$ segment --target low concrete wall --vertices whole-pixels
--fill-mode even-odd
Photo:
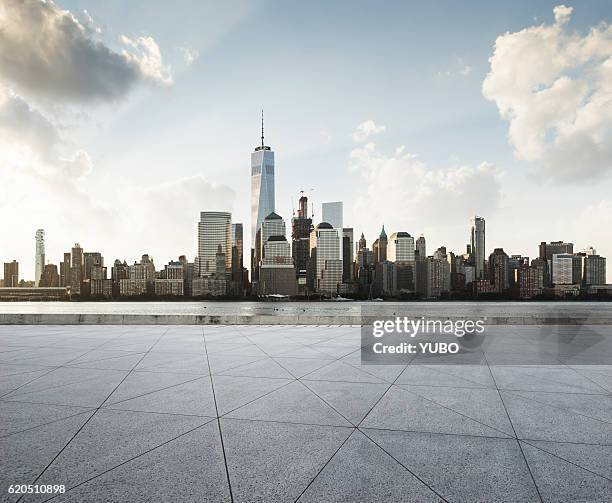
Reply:
[[[124,315],[112,314],[0,314],[0,325],[358,325],[367,324],[378,319],[392,317],[388,315],[375,316],[371,315],[275,315],[258,314],[248,315],[174,315],[128,314]],[[484,323],[488,325],[545,325],[549,324],[564,325],[612,325],[612,315],[592,313],[588,316],[536,316],[532,315],[522,316],[484,316]],[[465,320],[466,316],[429,316],[430,319],[449,320]]]

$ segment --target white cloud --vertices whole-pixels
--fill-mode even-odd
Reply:
[[[199,57],[199,51],[185,47],[180,47],[179,50],[184,60],[186,65],[189,66]]]
[[[352,136],[354,141],[359,142],[363,142],[368,139],[370,135],[374,135],[386,131],[386,126],[377,124],[372,120],[370,119],[365,121],[358,125]]]
[[[72,102],[107,101],[122,98],[139,80],[167,84],[172,81],[169,69],[163,66],[159,48],[151,37],[143,37],[133,40],[126,37],[121,40],[127,46],[121,53],[117,53],[96,38],[97,32],[89,15],[85,12],[85,20],[83,24],[69,11],[60,9],[53,1],[27,0],[3,0],[0,4],[0,78],[23,94],[39,98]]]
[[[421,232],[427,228],[465,227],[473,214],[491,214],[498,206],[500,198],[500,171],[493,165],[485,163],[475,167],[457,165],[441,169],[432,169],[402,146],[397,148],[393,154],[386,154],[378,150],[375,144],[369,143],[353,150],[350,155],[351,169],[360,176],[359,186],[363,188],[357,201],[354,215],[359,215],[361,225],[365,228],[380,228],[380,224],[384,222],[388,229]]]
[[[482,86],[483,96],[496,103],[502,117],[509,122],[509,141],[514,147],[516,157],[534,163],[538,174],[557,182],[596,180],[612,171],[612,26],[603,22],[583,36],[569,31],[568,25],[573,8],[561,5],[554,8],[555,24],[533,26],[514,33],[507,33],[497,38],[493,55],[490,59],[490,70]]]
[[[164,67],[162,60],[161,52],[158,45],[152,37],[139,37],[133,40],[123,34],[121,40],[130,50],[123,49],[122,55],[127,62],[139,68],[142,75],[154,82],[168,85],[173,83],[172,76],[168,67]]]

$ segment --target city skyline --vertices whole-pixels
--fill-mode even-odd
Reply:
[[[6,34],[0,41],[2,54],[16,53],[32,66],[25,68],[0,57],[0,154],[2,187],[9,187],[0,203],[5,227],[0,244],[3,261],[20,260],[20,277],[34,278],[33,232],[45,229],[45,253],[55,264],[73,243],[80,242],[111,257],[132,262],[146,252],[164,264],[182,254],[193,256],[197,250],[196,223],[200,211],[232,211],[232,220],[251,227],[248,152],[258,143],[260,110],[266,109],[266,140],[276,153],[276,212],[289,222],[302,189],[315,208],[315,222],[320,222],[321,202],[343,201],[344,224],[373,242],[383,223],[391,231],[425,235],[432,246],[462,251],[466,243],[465,222],[478,213],[487,216],[487,256],[495,248],[533,257],[540,241],[571,240],[579,250],[593,245],[603,256],[612,256],[612,207],[610,174],[610,117],[604,113],[610,101],[605,61],[610,57],[610,22],[605,2],[548,2],[491,6],[484,2],[468,6],[404,4],[380,11],[374,3],[299,6],[267,5],[266,12],[277,29],[262,35],[256,29],[261,5],[237,2],[225,8],[208,2],[187,2],[174,10],[160,2],[148,2],[147,16],[124,12],[116,2],[63,1],[45,4],[8,0],[0,17]],[[57,65],[45,66],[44,61],[56,61],[58,53],[39,54],[40,46],[16,45],[16,41],[40,31],[37,21],[65,16],[81,33],[43,32],[70,54],[87,47],[87,60],[57,59]],[[532,89],[547,91],[550,107],[564,99],[554,118],[543,114],[542,103]],[[558,57],[557,66],[547,65],[550,54],[574,53],[573,61]],[[167,29],[176,18],[188,19],[180,33]],[[116,79],[102,69],[114,61],[120,74]],[[252,233],[246,231],[244,246],[247,266]],[[39,10],[40,18],[21,10],[24,4]],[[517,79],[513,84],[500,68],[510,68]],[[75,75],[75,67],[84,77],[79,80],[62,77]],[[521,46],[534,57],[525,63]],[[585,155],[577,157],[571,146],[579,147]],[[365,32],[377,42],[369,45]]]

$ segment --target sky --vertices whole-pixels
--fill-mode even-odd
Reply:
[[[469,240],[470,218],[477,214],[486,218],[488,253],[501,246],[507,253],[537,257],[539,241],[563,240],[575,243],[575,252],[592,245],[602,255],[612,259],[612,35],[610,0],[473,2],[344,1],[328,2],[239,1],[69,0],[0,0],[0,261],[19,260],[21,278],[34,279],[35,229],[46,229],[46,260],[57,264],[75,242],[88,251],[101,251],[109,268],[116,258],[132,263],[145,253],[153,255],[157,269],[182,254],[194,260],[199,211],[225,210],[245,226],[245,255],[250,243],[250,154],[260,140],[260,111],[265,108],[265,136],[276,155],[276,210],[288,224],[302,189],[313,204],[315,222],[320,220],[322,201],[344,201],[344,225],[355,229],[356,240],[363,231],[369,246],[384,225],[388,235],[399,230],[426,237],[429,255],[440,246],[461,253]],[[608,282],[612,284],[612,265],[608,266]]]

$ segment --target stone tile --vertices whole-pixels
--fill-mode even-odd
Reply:
[[[363,421],[360,426],[385,429],[483,436],[500,437],[504,438],[510,436],[501,431],[436,403],[417,394],[397,386],[393,386],[378,403]]]
[[[55,421],[86,412],[91,409],[80,407],[60,406],[44,404],[15,402],[9,401],[0,401],[0,436],[4,436],[39,426],[43,424]]]
[[[336,361],[324,367],[307,375],[307,380],[321,380],[334,381],[357,382],[362,382],[385,383],[384,380],[341,361]]]
[[[302,492],[354,429],[348,428],[324,426],[316,426],[229,419],[221,418],[221,425],[230,478],[235,502],[266,503],[294,501]]]
[[[177,353],[149,352],[136,367],[136,370],[145,370],[161,372],[187,373],[196,374],[209,374],[208,365],[205,353],[203,349],[193,353]]]
[[[32,381],[37,379],[49,372],[52,371],[52,368],[46,368],[41,370],[37,370],[6,375],[0,377],[0,396],[3,396],[12,392]]]
[[[333,360],[321,360],[310,358],[286,357],[276,357],[273,359],[277,362],[295,377],[298,378],[304,377],[313,372],[333,362]]]
[[[216,417],[216,410],[209,375],[191,381],[122,401],[107,406],[114,409],[161,413],[194,415]]]
[[[612,481],[565,461],[523,442],[522,448],[534,478],[544,501],[573,503],[578,502],[603,502],[612,500]]]
[[[227,375],[251,377],[283,378],[288,379],[293,379],[294,377],[291,373],[284,369],[281,365],[271,358],[265,357],[267,358],[219,372],[220,375]]]
[[[538,495],[516,440],[480,437],[372,430],[366,429],[365,434],[371,438],[423,481],[444,497],[447,501],[460,502],[489,501],[514,503],[539,501]]]
[[[206,418],[176,415],[144,413],[105,409],[100,409],[41,476],[39,484],[55,484],[61,481],[70,487],[102,473],[200,425],[210,421]]]
[[[313,391],[355,425],[359,424],[364,418],[370,410],[389,388],[389,384],[384,383],[360,383],[301,380],[305,385]]]
[[[347,503],[412,502],[431,502],[443,500],[360,432],[355,431],[299,499],[299,503],[343,502]]]
[[[538,440],[548,440],[558,442],[571,442],[605,444],[612,444],[612,424],[586,416],[578,412],[565,408],[573,402],[577,404],[582,395],[568,395],[502,391],[501,393],[512,422],[519,438]],[[601,400],[608,397],[595,396],[595,398]]]
[[[93,479],[64,494],[58,501],[79,503],[87,501],[95,501],[103,498],[108,501],[150,502],[155,501],[196,502],[230,502],[230,496],[219,437],[217,422],[213,421]]]
[[[400,376],[397,380],[395,384],[402,384],[432,386],[441,386],[475,388],[495,388],[495,384],[493,380],[488,366],[484,365],[435,365],[431,366],[421,365],[409,365]]]
[[[236,355],[219,353],[221,354],[208,355],[208,361],[210,366],[210,370],[213,374],[228,370],[261,360],[265,358],[261,356],[249,356],[237,354]]]
[[[70,368],[62,368],[54,371],[4,397],[7,400],[25,401],[50,404],[67,405],[86,407],[98,407],[104,402],[126,375],[126,371],[97,370]],[[79,376],[73,371],[82,371],[81,380],[75,382],[74,378]],[[62,376],[53,376],[56,372]]]
[[[8,501],[16,501],[19,496],[7,497],[7,490],[10,484],[31,484],[36,478],[61,450],[90,416],[90,411],[76,416],[71,417],[0,439],[0,452],[4,453],[0,457],[0,494]],[[62,482],[55,480],[56,484]]]
[[[497,430],[503,434],[514,437],[514,433],[498,391],[493,389],[475,388],[457,388],[399,385],[400,387],[428,400],[457,412]]]
[[[157,391],[170,388],[174,386],[199,379],[201,376],[197,375],[178,373],[136,371],[130,373],[115,391],[111,395],[105,405],[115,404],[115,403]]]
[[[233,411],[226,416],[230,418],[236,418],[312,424],[322,425],[353,426],[349,422],[319,398],[303,384],[296,381],[272,392],[248,404]]]
[[[524,445],[525,443],[556,456],[570,463],[574,463],[585,469],[612,480],[612,445],[577,444],[575,443],[563,443],[544,441],[520,441]]]
[[[574,393],[597,393],[604,394],[607,392],[592,381],[584,377],[574,370],[569,368],[529,367],[497,366],[492,366],[491,370],[499,389],[534,391],[544,391]]]
[[[277,379],[244,377],[213,375],[213,382],[219,415],[225,414],[291,382],[289,379]]]

